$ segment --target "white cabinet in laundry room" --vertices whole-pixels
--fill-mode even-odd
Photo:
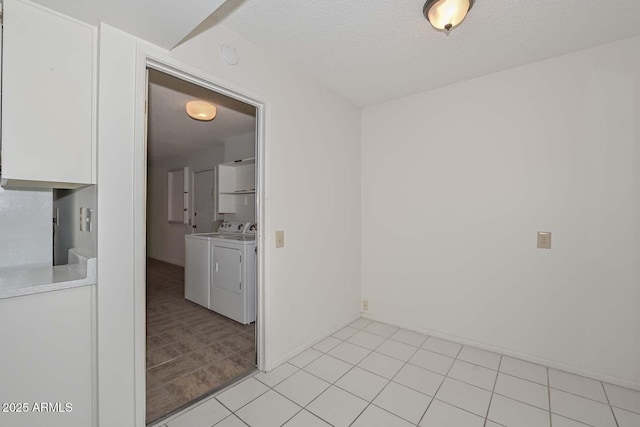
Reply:
[[[95,183],[96,106],[96,28],[26,0],[3,0],[2,94],[2,185],[12,187],[74,188]]]
[[[247,159],[224,163],[218,165],[218,212],[222,214],[229,213],[236,213],[239,206],[247,205],[249,197],[255,198],[255,157]]]

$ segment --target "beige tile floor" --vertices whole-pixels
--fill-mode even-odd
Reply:
[[[268,427],[275,426],[298,427],[399,427],[408,426],[453,427],[640,427],[640,392],[501,355],[363,319],[360,319],[301,353],[269,373],[258,373],[187,410],[158,424],[164,427],[228,427],[239,426]]]
[[[255,368],[255,334],[254,325],[242,325],[196,304],[184,299],[184,268],[155,260],[149,259],[147,263],[147,297],[146,384],[146,418],[148,424],[170,413],[224,385],[235,378]]]

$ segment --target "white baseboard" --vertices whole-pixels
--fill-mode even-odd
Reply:
[[[384,323],[394,326],[431,336],[444,339],[464,345],[467,345],[526,361],[575,374],[631,389],[640,391],[640,383],[576,367],[572,365],[527,354],[481,342],[456,336],[425,328],[421,328],[405,324],[383,316],[372,315],[366,312],[362,312],[361,316],[367,319]]]
[[[338,326],[331,329],[327,332],[321,335],[320,337],[316,337],[308,341],[304,344],[297,347],[283,356],[275,360],[270,364],[272,368],[265,372],[271,371],[289,360],[293,357],[305,350],[309,348],[347,326],[351,323],[363,316],[358,313],[348,320]]]

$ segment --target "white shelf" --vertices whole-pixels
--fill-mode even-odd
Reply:
[[[220,192],[220,194],[234,195],[237,194],[255,194],[255,189],[250,189],[252,190],[241,190],[230,192]]]
[[[250,165],[255,165],[255,157],[251,157],[253,158],[243,159],[225,163],[221,164],[227,167],[240,167]]]
[[[235,213],[238,205],[242,205],[242,200],[241,196],[246,195],[255,194],[255,158],[250,158],[231,162],[223,163],[218,166],[218,212],[222,214],[227,213]]]

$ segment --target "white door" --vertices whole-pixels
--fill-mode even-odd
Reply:
[[[214,184],[215,174],[213,169],[209,170],[199,171],[194,173],[194,184],[193,192],[194,198],[193,207],[194,211],[193,218],[193,233],[207,233],[212,231],[212,224],[215,219],[215,199]]]

